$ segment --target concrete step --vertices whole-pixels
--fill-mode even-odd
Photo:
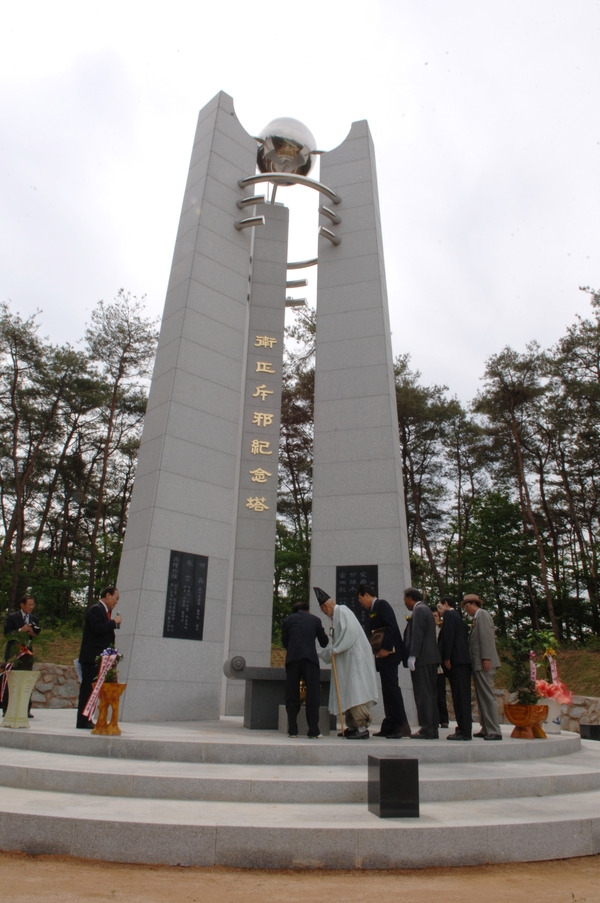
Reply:
[[[510,739],[511,725],[504,726],[504,742],[489,743],[479,738],[467,743],[447,742],[445,738],[455,729],[441,730],[439,741],[394,740],[372,737],[365,741],[350,741],[332,734],[315,741],[304,737],[292,739],[276,731],[260,731],[243,729],[241,718],[225,718],[217,722],[195,722],[156,724],[129,723],[122,726],[122,735],[117,737],[92,736],[90,732],[75,730],[73,710],[36,710],[30,729],[16,730],[0,728],[0,747],[106,758],[232,764],[305,765],[366,765],[367,755],[403,756],[418,757],[421,762],[445,764],[451,762],[535,761],[576,752],[581,749],[581,740],[578,734],[564,732],[534,741]]]
[[[156,799],[291,803],[367,803],[367,764],[353,765],[245,765],[126,759],[103,759],[96,757],[11,749],[4,749],[0,763],[0,786],[59,792]],[[593,750],[583,750],[573,754],[539,760],[535,765],[519,761],[479,763],[476,770],[457,762],[445,763],[441,769],[438,763],[419,762],[419,798],[425,802],[505,798],[581,792],[600,789],[600,764]]]
[[[535,798],[423,803],[419,819],[379,819],[362,804],[313,805],[134,799],[35,791],[6,787],[1,795],[0,848],[37,854],[62,855],[125,862],[252,868],[415,868],[436,866],[478,865],[483,863],[553,859],[597,854],[600,847],[600,791]]]
[[[123,724],[120,738],[97,737],[75,729],[73,711],[36,710],[30,729],[0,729],[0,849],[135,862],[211,866],[279,868],[397,868],[430,866],[433,854],[437,865],[446,866],[590,855],[600,851],[600,744],[564,733],[544,741],[511,740],[507,725],[501,742],[448,743],[444,731],[438,741],[349,741],[334,735],[315,741],[289,738],[274,731],[245,731],[239,718],[210,723],[162,724]],[[420,818],[377,818],[367,807],[367,756],[417,758],[419,762]]]

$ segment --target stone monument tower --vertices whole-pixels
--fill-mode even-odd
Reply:
[[[308,178],[315,146],[311,132],[295,120],[275,120],[257,140],[238,123],[230,96],[220,93],[200,112],[173,259],[118,581],[123,622],[119,637],[127,683],[122,715],[126,721],[211,720],[243,710],[243,683],[224,678],[223,661],[239,654],[251,665],[269,666],[270,652],[284,320],[288,274],[288,208],[274,201],[278,184],[295,185],[294,190],[317,190],[321,197],[318,259],[302,263],[318,269],[312,562],[310,579],[352,605],[357,583],[366,577],[400,609],[403,589],[410,580],[390,334],[373,148],[366,122],[355,123],[341,146],[321,155],[320,181]],[[271,198],[254,193],[259,183],[271,183]]]

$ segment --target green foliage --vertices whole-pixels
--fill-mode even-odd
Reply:
[[[106,672],[104,679],[106,683],[118,683],[118,665],[123,659],[123,655],[114,648],[109,647],[96,657],[95,662],[98,675],[104,658],[114,654],[116,657],[113,663]]]
[[[535,689],[535,685],[530,676],[530,646],[526,639],[514,637],[507,640],[504,651],[504,662],[508,667],[510,676],[509,689],[519,704],[530,705],[536,704],[539,697]]]
[[[578,317],[552,349],[542,350],[534,342],[522,353],[506,347],[487,361],[481,391],[467,410],[441,386],[425,386],[405,353],[394,364],[412,579],[433,602],[435,594],[477,592],[494,612],[499,637],[524,637],[531,630],[548,630],[563,643],[592,644],[600,638],[600,538],[599,529],[600,441],[600,293],[585,288],[590,298],[590,317]],[[42,624],[80,624],[82,611],[99,586],[116,580],[134,477],[156,335],[155,324],[144,316],[143,302],[120,291],[112,303],[100,302],[93,311],[82,351],[53,345],[39,335],[36,316],[24,320],[5,304],[0,306],[0,592],[10,609],[26,588],[34,595]],[[286,335],[279,464],[278,518],[273,595],[273,637],[278,640],[281,623],[295,601],[308,598],[312,505],[312,468],[315,311],[298,308]]]
[[[32,649],[33,645],[33,639],[27,632],[11,631],[6,634],[5,662],[12,664],[14,670],[25,670],[27,659],[31,660]]]
[[[539,572],[535,550],[529,534],[523,531],[522,516],[518,502],[510,499],[507,492],[492,490],[473,498],[469,522],[465,537],[462,564],[462,584],[465,592],[477,592],[495,613],[498,632],[502,636],[507,633],[510,624],[531,619],[530,594],[531,588]]]
[[[508,688],[519,704],[528,705],[535,705],[539,698],[535,688],[535,681],[531,681],[530,660],[530,654],[534,653],[534,660],[544,653],[547,649],[556,647],[555,639],[552,631],[546,630],[531,631],[506,638],[501,646],[502,659],[509,676]]]
[[[444,443],[456,418],[462,414],[459,402],[445,398],[446,386],[422,387],[419,382],[420,373],[410,369],[409,355],[401,355],[395,362],[396,399],[399,425],[399,435],[403,467],[405,500],[407,508],[407,522],[411,549],[417,549],[426,562],[432,581],[441,593],[444,589],[444,580],[438,561],[439,557],[437,548],[441,538],[449,489],[444,451]]]
[[[310,545],[312,504],[312,452],[313,434],[315,313],[309,309],[294,310],[294,321],[286,331],[287,338],[283,382],[279,455],[279,481],[273,603],[272,636],[274,644],[279,642],[282,622],[290,613],[294,602],[306,600],[309,594]]]
[[[153,358],[156,339],[155,323],[144,316],[143,303],[121,291],[113,303],[99,302],[92,314],[85,352],[75,352],[70,346],[58,347],[39,337],[36,316],[24,320],[5,305],[0,305],[0,569],[0,588],[11,609],[26,588],[35,596],[38,612],[47,625],[76,619],[82,597],[93,598],[98,585],[111,582],[116,578],[147,394],[147,377]]]

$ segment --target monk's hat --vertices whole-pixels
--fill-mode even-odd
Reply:
[[[330,600],[331,596],[319,587],[313,587],[314,592],[316,596],[318,602],[320,606],[324,605],[328,601]]]

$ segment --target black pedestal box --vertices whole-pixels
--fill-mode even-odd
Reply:
[[[368,755],[368,810],[380,818],[419,817],[418,759],[377,757]]]

